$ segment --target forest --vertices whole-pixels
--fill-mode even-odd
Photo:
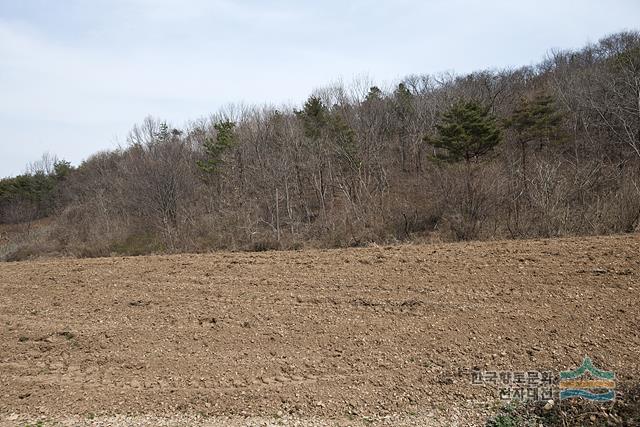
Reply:
[[[10,231],[0,241],[0,260],[18,260],[45,255],[88,257],[221,250],[262,250],[343,247],[404,242],[456,241],[628,233],[640,228],[640,32],[620,32],[578,50],[552,51],[538,65],[504,70],[487,70],[466,74],[411,75],[385,88],[363,78],[316,89],[301,106],[289,107],[261,106],[230,106],[178,129],[162,119],[148,118],[133,127],[123,148],[96,153],[77,166],[49,155],[31,165],[23,175],[0,180],[0,226]]]

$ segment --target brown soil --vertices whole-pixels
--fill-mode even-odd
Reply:
[[[160,256],[80,260],[66,259],[0,264],[0,417],[8,425],[39,418],[77,424],[96,417],[104,424],[134,424],[143,416],[155,425],[214,424],[243,425],[241,421],[306,425],[345,424],[467,425],[480,424],[497,398],[497,389],[471,385],[470,369],[561,370],[578,366],[586,354],[601,368],[616,371],[619,384],[637,384],[640,377],[640,235],[607,237],[388,247],[340,250]]]

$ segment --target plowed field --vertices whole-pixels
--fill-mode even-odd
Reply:
[[[231,253],[91,259],[59,259],[0,264],[0,425],[23,425],[27,422],[98,425],[480,425],[499,396],[497,387],[472,385],[471,370],[559,371],[579,366],[587,354],[599,368],[616,372],[618,385],[637,383],[640,377],[640,235],[604,237],[430,245],[414,245],[291,252]]]

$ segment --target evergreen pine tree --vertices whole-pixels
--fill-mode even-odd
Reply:
[[[478,159],[492,150],[501,141],[501,132],[494,118],[485,107],[474,101],[455,104],[443,115],[442,122],[436,126],[438,134],[434,139],[424,138],[433,146],[444,151],[440,151],[435,154],[434,159],[450,162],[458,162],[463,160],[467,163]]]
[[[527,145],[532,142],[538,142],[542,144],[549,142],[553,139],[562,141],[563,137],[561,130],[562,120],[562,115],[556,106],[554,99],[548,95],[538,95],[532,100],[523,99],[518,107],[506,122],[507,126],[515,131],[516,135],[516,142],[520,145],[521,155],[522,175],[523,185],[526,191],[527,183]]]
[[[234,145],[235,141],[235,135],[234,133],[235,123],[228,120],[226,120],[215,124],[216,136],[215,138],[207,137],[203,143],[206,159],[201,161],[198,161],[197,164],[202,171],[210,174],[216,172],[222,161],[222,154],[228,149]]]

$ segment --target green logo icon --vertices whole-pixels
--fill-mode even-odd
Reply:
[[[614,372],[601,370],[595,367],[589,357],[585,357],[581,366],[574,370],[568,371],[562,371],[560,374],[560,400],[576,397],[594,401],[611,401],[615,399],[615,389],[616,385]]]

